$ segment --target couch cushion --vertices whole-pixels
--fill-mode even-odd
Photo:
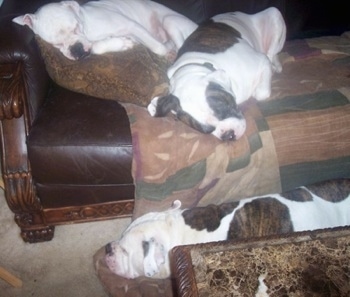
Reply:
[[[119,184],[132,184],[133,180],[131,176],[132,146],[129,123],[124,109],[119,103],[107,100],[102,100],[69,91],[59,87],[55,87],[32,127],[28,140],[28,152],[34,178],[40,184],[100,185]]]
[[[78,61],[73,61],[68,59],[56,48],[36,36],[47,70],[51,78],[59,85],[70,90],[100,98],[116,100],[120,102],[126,102],[146,106],[153,97],[167,92],[168,84],[168,79],[166,73],[168,63],[165,59],[154,54],[145,47],[141,45],[137,45],[133,49],[122,52],[114,53],[108,53],[101,55],[92,55]]]

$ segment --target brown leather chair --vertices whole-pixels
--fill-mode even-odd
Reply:
[[[50,81],[31,31],[11,23],[13,15],[1,17],[0,42],[0,100],[2,173],[5,186],[5,197],[10,208],[15,214],[15,219],[21,230],[22,237],[25,241],[34,242],[49,240],[53,237],[55,225],[66,223],[94,221],[131,215],[133,210],[134,184],[131,174],[132,144],[128,118],[122,106],[115,101],[103,100],[75,93],[59,87]]]
[[[132,154],[132,142],[128,118],[122,106],[115,101],[100,99],[76,93],[55,85],[49,78],[32,32],[28,28],[19,26],[11,22],[16,15],[34,11],[47,1],[5,0],[0,10],[0,129],[2,175],[5,183],[5,195],[8,205],[15,215],[15,219],[21,230],[22,238],[29,243],[50,240],[54,233],[54,226],[59,224],[102,220],[132,215],[134,200],[134,186],[131,174]],[[310,18],[309,2],[295,1],[297,5],[280,0],[252,1],[178,0],[159,1],[199,22],[215,14],[227,11],[241,10],[252,13],[273,5],[279,8],[286,17],[289,37],[298,36]],[[344,18],[337,18],[343,26]],[[333,6],[333,2],[326,1],[329,5]],[[313,23],[318,25],[319,19]]]
[[[131,173],[132,145],[128,119],[124,109],[115,101],[102,100],[79,94],[63,89],[50,82],[33,39],[26,39],[30,41],[21,48],[17,47],[8,50],[8,55],[1,55],[0,74],[0,100],[2,170],[5,187],[5,196],[9,206],[15,214],[15,219],[22,231],[21,235],[25,241],[34,242],[52,239],[55,225],[70,222],[84,222],[132,215],[133,207],[134,188]],[[19,28],[10,28],[17,33],[20,40],[25,40],[30,31]],[[6,44],[8,48],[15,45],[11,42]],[[8,21],[8,27],[14,27]]]

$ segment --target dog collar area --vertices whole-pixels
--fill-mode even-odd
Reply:
[[[204,67],[212,71],[216,71],[216,68],[212,65],[214,64],[207,62],[203,62],[205,63],[190,63],[182,66],[182,67],[191,65]]]
[[[216,71],[216,68],[213,66],[214,65],[208,62],[206,62],[202,64],[198,64],[212,71]]]
[[[188,66],[198,66],[206,68],[211,71],[213,72],[217,70],[216,69],[213,65],[214,64],[207,62],[203,62],[205,63],[190,63],[183,65],[177,69],[176,70],[173,75],[174,76],[176,72],[177,72],[181,69]]]

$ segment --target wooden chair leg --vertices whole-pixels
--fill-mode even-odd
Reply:
[[[2,267],[0,265],[0,278],[4,280],[14,287],[19,288],[23,287],[22,286],[22,280],[18,278],[12,274]]]

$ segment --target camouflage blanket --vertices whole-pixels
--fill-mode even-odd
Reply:
[[[282,74],[274,74],[271,99],[261,102],[251,99],[242,105],[242,109],[247,120],[247,132],[240,140],[233,142],[223,142],[210,135],[202,135],[170,116],[165,118],[151,118],[145,108],[131,104],[123,104],[129,116],[133,141],[133,165],[132,172],[136,189],[134,218],[151,211],[158,211],[168,208],[175,199],[181,200],[184,207],[203,206],[213,203],[217,204],[254,196],[287,191],[299,186],[341,177],[350,177],[350,32],[338,37],[327,37],[289,41],[280,56],[284,67]]]

